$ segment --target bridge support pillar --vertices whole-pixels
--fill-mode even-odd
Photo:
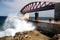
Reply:
[[[60,3],[56,3],[55,6],[55,16],[54,14],[55,18],[55,21],[60,21]]]
[[[39,13],[36,12],[35,15],[35,21],[38,21],[39,17]]]

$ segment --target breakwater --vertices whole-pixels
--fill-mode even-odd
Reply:
[[[30,20],[36,25],[36,29],[39,31],[43,31],[43,35],[44,34],[51,37],[55,35],[56,34],[60,34],[60,21],[50,21],[46,20],[48,21],[44,20],[39,20],[36,24],[36,21],[34,21]]]

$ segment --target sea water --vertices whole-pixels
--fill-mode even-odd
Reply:
[[[23,19],[23,15],[20,13],[16,14],[9,14],[7,18],[6,17],[4,24],[3,22],[2,29],[4,30],[0,31],[0,37],[7,36],[14,36],[16,32],[21,32],[33,30],[35,29],[35,26],[30,22],[28,22]]]

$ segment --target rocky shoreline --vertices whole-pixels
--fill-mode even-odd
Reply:
[[[11,37],[13,36],[8,36],[0,37],[0,40],[59,40],[60,34],[56,35],[55,36],[51,38],[47,36],[36,30],[31,30],[31,31],[19,32],[16,33],[15,36]]]

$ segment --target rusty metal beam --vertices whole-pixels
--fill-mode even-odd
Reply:
[[[40,2],[34,2],[28,4],[21,9],[22,14],[23,13],[32,12],[41,11],[48,10],[55,9],[55,2],[49,2],[47,5],[47,2],[43,2],[43,4],[40,0]],[[33,4],[35,3],[35,5]],[[37,3],[38,3],[38,4],[37,5]],[[42,3],[42,4],[41,5],[41,3]],[[43,6],[44,5],[46,6]],[[41,7],[38,7],[39,6]],[[35,7],[36,7],[36,8],[35,9]]]

